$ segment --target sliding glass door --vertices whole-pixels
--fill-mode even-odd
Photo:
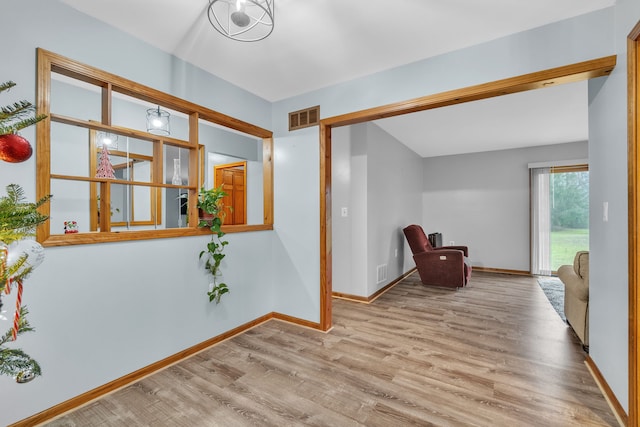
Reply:
[[[532,274],[541,275],[552,275],[560,265],[571,264],[577,251],[589,250],[589,174],[587,165],[531,168],[531,262]]]

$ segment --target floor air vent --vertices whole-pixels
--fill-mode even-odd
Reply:
[[[387,264],[383,264],[378,266],[377,267],[377,283],[380,283],[386,280],[387,280]]]
[[[320,106],[316,106],[305,109],[296,111],[289,113],[289,131],[295,130],[316,125],[319,124],[319,118],[320,114],[319,112]]]

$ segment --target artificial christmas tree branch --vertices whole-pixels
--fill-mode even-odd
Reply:
[[[17,240],[34,235],[35,228],[47,220],[48,216],[41,214],[37,209],[41,206],[49,201],[51,195],[46,196],[34,203],[25,202],[24,190],[18,184],[10,184],[6,187],[7,197],[0,197],[0,241],[8,245]]]
[[[37,376],[41,375],[41,368],[39,364],[27,354],[20,349],[11,349],[2,346],[12,340],[12,330],[8,330],[0,339],[0,375],[6,375],[15,377],[18,382],[25,382]],[[25,306],[21,310],[21,319],[19,324],[18,335],[35,330],[29,324],[26,318],[27,310]]]
[[[19,324],[18,335],[21,335],[22,333],[34,331],[35,329],[31,327],[25,315],[29,313],[25,305],[21,309],[21,315]],[[0,347],[8,342],[12,341],[12,330],[8,330],[0,339]]]
[[[14,104],[0,108],[0,135],[11,134],[36,123],[46,118],[46,115],[34,115],[36,109],[33,103],[23,100],[12,103]],[[8,90],[16,85],[14,82],[11,81],[0,84],[0,93]]]
[[[6,187],[7,196],[0,197],[0,296],[11,289],[12,284],[18,284],[18,300],[21,296],[23,280],[32,272],[33,268],[30,264],[34,262],[26,253],[13,262],[8,262],[10,245],[15,242],[19,245],[25,237],[33,236],[36,227],[47,220],[48,216],[42,214],[36,210],[50,199],[50,195],[44,197],[35,203],[30,203],[25,201],[24,191],[19,185],[11,184]],[[8,348],[4,345],[13,340],[19,335],[25,332],[33,331],[26,318],[27,311],[25,307],[20,307],[14,320],[14,327],[0,338],[0,375],[9,375],[15,377],[17,382],[22,383],[26,382],[41,374],[41,369],[38,363],[20,349]],[[0,298],[0,308],[2,303]]]
[[[6,187],[7,197],[0,197],[0,309],[2,306],[1,293],[10,293],[12,285],[16,284],[18,288],[13,326],[0,340],[0,375],[13,375],[18,383],[24,383],[41,374],[41,369],[38,363],[20,349],[4,347],[7,342],[16,340],[17,336],[25,332],[34,331],[26,319],[27,309],[21,306],[23,281],[42,260],[44,248],[36,242],[22,239],[34,235],[36,227],[46,221],[49,217],[38,212],[38,208],[50,200],[51,194],[34,203],[25,202],[24,191],[18,184],[11,184]],[[36,114],[36,108],[32,103],[22,100],[0,108],[0,160],[14,163],[27,160],[32,154],[32,148],[28,141],[15,133],[20,130],[45,119],[46,115]],[[0,83],[0,93],[7,91],[16,85],[13,81]],[[12,256],[18,259],[12,260]]]

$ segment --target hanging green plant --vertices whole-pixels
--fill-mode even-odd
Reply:
[[[218,283],[220,272],[220,265],[225,256],[224,252],[224,248],[228,245],[228,241],[222,239],[225,234],[222,230],[222,226],[226,212],[226,208],[221,201],[228,194],[220,187],[207,190],[203,188],[199,189],[197,206],[200,211],[200,216],[199,227],[208,227],[212,234],[211,241],[207,244],[206,249],[200,252],[199,258],[205,261],[205,269],[212,275],[212,280],[208,294],[210,303],[214,301],[218,304],[223,295],[230,292],[227,284],[223,282]]]

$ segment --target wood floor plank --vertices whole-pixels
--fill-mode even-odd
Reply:
[[[52,427],[70,426],[376,426],[617,426],[616,420],[584,364],[585,354],[576,336],[554,311],[534,278],[493,273],[474,273],[468,288],[457,290],[423,286],[413,273],[370,304],[337,299],[333,303],[334,328],[327,334],[279,321],[270,321],[62,417],[45,424]]]

